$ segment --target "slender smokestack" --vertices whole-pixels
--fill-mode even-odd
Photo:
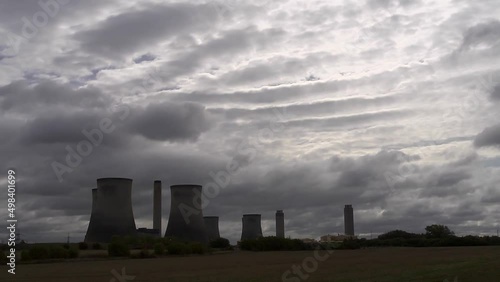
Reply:
[[[162,230],[161,231],[162,210],[162,185],[160,180],[155,180],[154,183],[154,189],[153,210],[153,229],[159,230],[158,231],[158,235],[161,236]]]
[[[353,209],[352,205],[345,205],[344,212],[344,217],[345,235],[347,235],[354,236],[354,222]]]
[[[259,214],[244,214],[242,220],[242,233],[241,240],[258,239],[256,238],[262,237],[261,219],[261,215]]]
[[[276,237],[281,238],[285,238],[285,234],[284,219],[284,215],[283,210],[277,210],[276,215]]]

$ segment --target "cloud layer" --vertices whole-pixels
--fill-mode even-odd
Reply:
[[[356,233],[366,236],[395,229],[422,232],[427,224],[447,224],[459,234],[493,234],[497,230],[500,210],[497,204],[500,160],[500,132],[498,106],[500,100],[499,37],[499,3],[473,3],[469,1],[335,1],[195,1],[188,3],[147,1],[72,1],[64,5],[48,0],[52,5],[48,11],[36,1],[15,1],[0,10],[0,132],[0,169],[16,168],[19,178],[19,220],[24,239],[37,242],[62,241],[61,234],[71,233],[74,240],[82,240],[88,223],[96,177],[133,177],[133,205],[138,227],[152,227],[152,182],[159,178],[164,184],[163,224],[166,228],[170,203],[168,185],[187,182],[221,186],[216,196],[207,198],[206,215],[220,215],[221,234],[234,242],[240,237],[242,213],[262,213],[264,234],[273,235],[275,210],[284,209],[287,234],[293,237],[310,237],[343,232],[343,205],[354,204]],[[54,162],[69,167],[61,174],[54,170]],[[90,152],[77,161],[72,152]],[[0,176],[0,183],[6,184],[6,176]],[[36,21],[44,13],[47,21]],[[67,160],[79,163],[70,167]]]

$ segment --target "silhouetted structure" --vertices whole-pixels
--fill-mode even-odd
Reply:
[[[154,188],[153,195],[154,193],[153,206],[153,229],[159,230],[158,231],[158,236],[161,236],[161,231],[162,209],[162,186],[161,181],[157,180],[155,181],[154,182]]]
[[[131,197],[132,185],[132,179],[122,178],[101,178],[97,180],[97,190],[93,189],[93,200],[91,217],[85,240],[87,242],[110,242],[113,236],[135,236],[137,232],[133,213]]]
[[[244,214],[242,220],[242,231],[241,240],[245,240],[256,239],[263,236],[262,234],[261,221],[261,215],[259,214]]]
[[[95,226],[96,218],[95,220],[96,215],[97,199],[97,188],[93,188],[92,191],[92,202],[91,215],[90,217],[88,229],[84,240],[86,242],[90,241],[89,239],[89,235],[95,234]]]
[[[187,241],[195,241],[204,244],[208,244],[208,238],[204,222],[203,216],[201,199],[202,191],[202,185],[197,185],[186,184],[184,185],[173,185],[170,187],[171,191],[171,205],[169,219],[165,235],[165,237],[173,237]]]
[[[219,227],[219,217],[217,216],[205,216],[204,219],[204,221],[207,232],[208,237],[210,241],[220,238]]]
[[[354,236],[354,222],[353,209],[352,205],[345,205],[344,210],[344,219],[345,235]]]
[[[284,215],[283,210],[277,210],[276,215],[276,237],[281,238],[285,238],[285,234],[284,219]]]

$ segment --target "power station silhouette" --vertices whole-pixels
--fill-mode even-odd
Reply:
[[[92,203],[90,219],[84,242],[99,242],[106,243],[110,242],[114,236],[129,236],[146,235],[159,237],[162,233],[161,223],[162,219],[162,184],[160,180],[155,180],[153,184],[153,229],[139,228],[137,230],[132,207],[132,179],[124,178],[98,178],[97,187],[92,189]],[[185,241],[197,242],[207,245],[210,241],[220,238],[219,225],[219,216],[203,216],[202,201],[203,186],[194,184],[170,185],[171,199],[169,218],[164,236],[176,238]],[[263,236],[261,221],[261,214],[244,214],[242,218],[242,225],[241,240],[256,239]],[[353,209],[351,205],[346,205],[344,211],[346,235],[354,235]],[[276,225],[276,237],[285,238],[285,223],[283,210],[277,210],[275,215]]]

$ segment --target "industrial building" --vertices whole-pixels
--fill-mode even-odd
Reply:
[[[261,215],[259,214],[244,214],[242,220],[242,231],[241,240],[247,240],[256,239],[263,236],[262,234],[261,221]]]
[[[153,229],[142,228],[136,229],[135,221],[132,206],[132,179],[124,178],[99,178],[97,182],[97,188],[92,189],[92,206],[89,224],[85,238],[85,242],[110,242],[113,236],[162,236],[162,183],[159,179],[153,182]],[[206,245],[212,240],[220,238],[219,225],[219,216],[203,216],[202,205],[202,186],[192,184],[170,185],[171,203],[168,223],[165,233],[165,237],[174,237],[184,241],[195,241]],[[242,218],[242,229],[241,240],[256,239],[263,236],[261,224],[261,214],[244,214]],[[353,208],[350,204],[344,206],[344,221],[345,235],[326,235],[321,237],[321,241],[325,242],[338,241],[354,237],[354,215]],[[275,215],[276,225],[276,237],[285,239],[285,223],[283,210],[277,210]]]
[[[345,205],[344,210],[344,221],[345,235],[353,236],[355,235],[354,230],[354,218],[353,209],[352,205]]]
[[[276,237],[281,238],[285,238],[284,215],[283,210],[277,210],[276,215]]]
[[[131,193],[132,189],[132,179],[122,178],[101,178],[97,180],[97,189],[92,189],[92,208],[91,217],[85,239],[86,242],[110,242],[113,236],[133,236],[137,235],[136,227],[132,207]]]
[[[201,201],[202,189],[201,185],[184,184],[182,185],[174,185],[170,186],[171,192],[171,203],[169,219],[165,235],[165,237],[174,237],[182,240],[199,242],[203,244],[207,245],[209,241],[203,217],[202,205]],[[195,200],[199,198],[199,202]]]
[[[208,237],[210,241],[221,238],[220,237],[219,228],[219,217],[217,216],[205,216],[204,219],[204,221],[207,232]]]

